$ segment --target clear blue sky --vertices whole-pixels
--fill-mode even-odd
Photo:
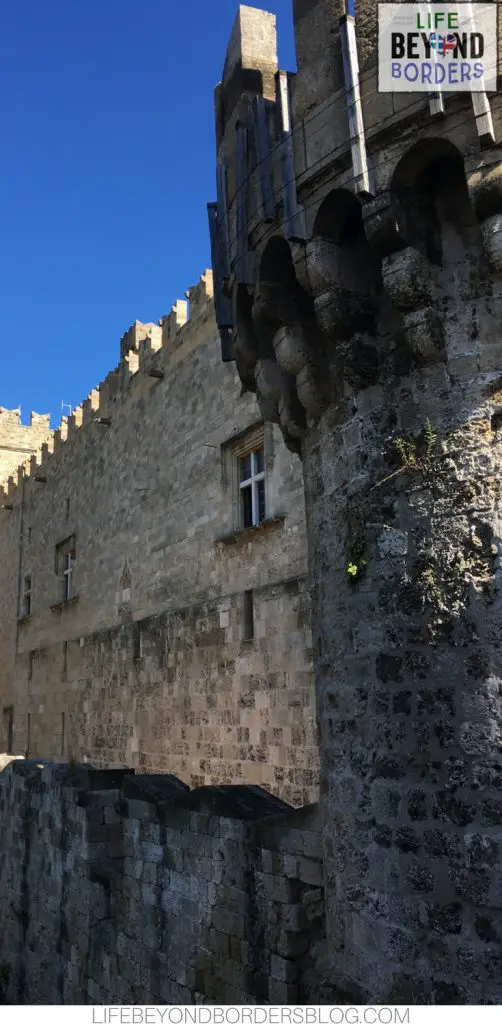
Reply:
[[[0,165],[0,281],[2,352],[0,405],[22,409],[24,423],[32,410],[51,413],[54,426],[60,421],[61,401],[77,405],[117,362],[120,337],[134,320],[158,320],[197,278],[210,261],[205,203],[215,198],[213,88],[221,76],[226,45],[237,8],[236,0],[57,0],[13,0],[3,4],[0,16],[0,136],[3,150]],[[280,66],[294,70],[291,0],[260,0],[255,5],[278,14]]]

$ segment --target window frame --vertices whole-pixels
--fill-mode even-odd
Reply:
[[[229,525],[230,535],[238,534],[247,530],[256,529],[271,519],[270,500],[270,472],[273,467],[273,438],[269,424],[259,421],[226,442],[222,445],[221,452],[222,486],[230,498],[229,517]],[[242,496],[250,482],[241,479],[241,461],[251,454],[263,451],[264,515],[262,519],[255,515],[255,525],[245,525],[244,509]],[[255,486],[254,505],[258,504],[257,487],[261,481],[258,480]],[[261,477],[261,472],[254,477]]]
[[[267,517],[267,501],[264,445],[252,448],[247,454],[238,456],[239,492],[239,503],[241,526],[244,529],[260,525]],[[250,492],[251,500],[251,522],[246,522],[246,515],[245,496],[246,492]],[[250,475],[243,478],[241,472],[243,464],[249,460]],[[260,486],[261,482],[263,486],[263,516],[260,518]],[[257,456],[261,453],[263,470],[257,470]]]
[[[61,604],[67,604],[76,597],[74,575],[76,560],[76,540],[75,535],[71,535],[56,546],[55,563],[55,570],[58,577],[60,592],[60,600]]]

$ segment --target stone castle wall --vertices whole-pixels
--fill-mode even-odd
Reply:
[[[0,599],[0,708],[4,712],[2,746],[6,747],[9,715],[13,718],[13,753],[37,756],[86,758],[100,766],[121,765],[176,772],[190,785],[237,781],[259,783],[296,805],[317,798],[318,767],[301,465],[287,452],[278,429],[263,425],[251,395],[242,395],[235,415],[236,372],[221,362],[208,273],[191,293],[189,319],[181,301],[160,325],[136,323],[121,341],[121,363],[54,436],[5,492],[2,501],[13,507],[0,515],[0,555],[4,569]],[[257,528],[241,529],[236,455],[251,431],[264,436],[267,520]],[[71,601],[61,601],[62,578],[56,563],[58,544],[74,538],[73,591]],[[246,597],[252,591],[252,636],[246,632]],[[27,577],[31,591],[29,616],[22,602]]]
[[[101,772],[80,767],[42,765],[15,760],[0,776],[0,910],[3,930],[0,939],[0,1002],[15,1004],[147,1004],[331,1002],[333,997],[321,971],[324,930],[324,910],[319,816],[316,805],[296,811],[256,787],[209,788],[190,791],[173,776],[136,776],[129,772]]]
[[[211,223],[213,264],[224,358],[234,359],[243,386],[255,391],[264,417],[280,425],[288,447],[302,458],[306,496],[320,749],[327,935],[332,978],[358,1002],[501,1002],[501,843],[501,506],[502,120],[501,95],[379,92],[376,65],[376,0],[357,1],[354,18],[339,19],[345,5],[332,0],[295,0],[293,6],[298,73],[289,75],[276,64],[275,89],[269,84],[276,29],[273,16],[240,6],[216,97],[217,188]],[[260,31],[266,38],[266,56],[260,64]],[[238,27],[241,53],[234,53]]]
[[[49,441],[52,434],[50,427],[50,419],[48,415],[31,414],[29,425],[22,425],[19,410],[10,410],[0,407],[0,485],[5,484],[11,475],[15,473],[19,465],[38,452],[43,444]]]

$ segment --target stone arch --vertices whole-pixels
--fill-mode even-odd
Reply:
[[[369,246],[364,227],[361,201],[355,194],[346,189],[340,188],[331,191],[321,203],[314,222],[312,239],[307,243],[307,262],[309,279],[314,298],[316,317],[322,332],[335,340],[347,339],[356,331],[374,331],[375,296],[380,289],[379,265]]]
[[[310,321],[315,322],[313,302],[311,297],[301,286],[296,276],[292,253],[289,243],[280,235],[274,235],[267,242],[260,261],[258,285],[255,294],[253,318],[259,332],[260,340],[260,354],[271,358],[273,351],[273,337],[280,326]]]
[[[452,230],[465,248],[475,243],[479,235],[475,216],[470,203],[462,153],[449,139],[431,138],[420,141],[404,154],[394,172],[391,182],[391,188],[399,230],[404,240],[438,267],[448,260]]]

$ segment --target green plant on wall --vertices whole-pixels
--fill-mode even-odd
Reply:
[[[401,465],[398,471],[411,470],[426,472],[432,469],[432,462],[437,442],[437,434],[435,433],[429,420],[427,420],[424,428],[418,440],[411,441],[400,436],[394,440],[394,446],[397,450],[401,459]]]
[[[367,565],[367,561],[364,557],[365,551],[364,541],[360,538],[356,538],[351,544],[350,549],[350,560],[346,570],[350,581],[355,582],[359,580],[365,573]]]
[[[433,471],[437,444],[437,435],[428,419],[417,440],[412,440],[402,437],[394,438],[393,447],[397,452],[400,458],[400,464],[398,468],[374,485],[370,490],[375,490],[394,478],[407,471],[420,472],[426,475]]]

